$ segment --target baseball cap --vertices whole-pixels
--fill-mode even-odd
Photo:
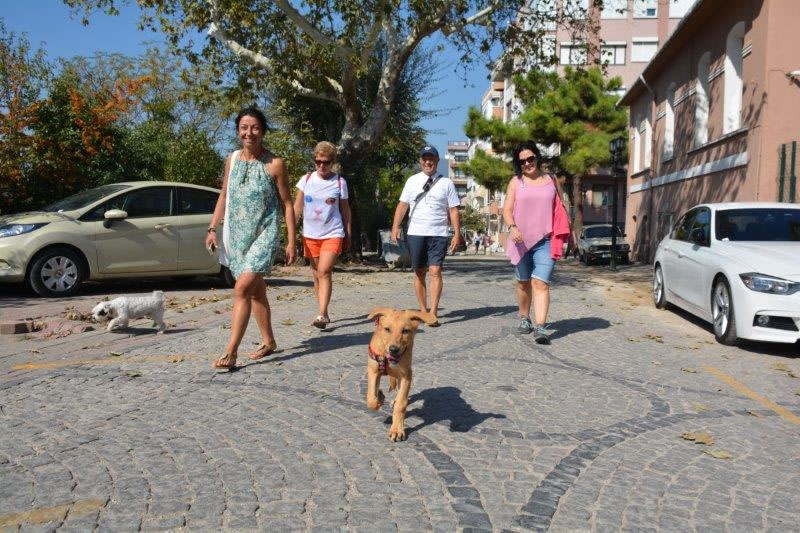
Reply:
[[[427,155],[431,155],[437,158],[438,159],[439,158],[439,154],[436,148],[430,145],[425,145],[420,151],[420,157],[423,157]]]

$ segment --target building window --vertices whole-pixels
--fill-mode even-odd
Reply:
[[[610,207],[611,201],[612,188],[610,185],[596,184],[592,184],[592,198],[591,203],[592,207],[599,209]]]
[[[658,0],[633,0],[633,14],[635,18],[657,18]]]
[[[584,19],[588,18],[589,10],[589,0],[563,0],[563,9],[566,14],[573,18]]]
[[[647,169],[651,167],[652,153],[652,126],[649,113],[647,113],[643,121],[644,145],[643,168]]]
[[[742,53],[745,27],[744,22],[738,22],[731,30],[727,38],[724,66],[724,110],[723,135],[741,128],[741,114],[743,83],[742,71],[743,61]]]
[[[603,7],[601,14],[601,19],[623,19],[627,18],[628,0],[604,0]]]
[[[709,93],[710,52],[705,52],[701,57],[698,63],[697,78],[695,84],[695,133],[694,142],[695,146],[702,146],[708,142]]]
[[[631,62],[649,62],[656,53],[658,49],[658,38],[633,38],[632,47]]]
[[[633,123],[633,139],[632,144],[633,148],[632,153],[633,158],[632,165],[634,174],[639,172],[641,169],[641,135],[639,129],[640,125],[640,121],[637,116]]]
[[[670,160],[673,156],[674,150],[674,137],[675,123],[674,110],[675,84],[671,83],[667,90],[665,105],[664,139],[663,148],[663,161]]]
[[[563,43],[562,41],[560,49],[560,63],[563,65],[582,65],[586,64],[587,53],[586,52],[586,46],[582,44],[570,43]]]
[[[683,18],[695,2],[695,0],[670,0],[669,5],[669,18]]]
[[[601,61],[609,65],[624,65],[626,62],[626,43],[606,43],[601,46]]]

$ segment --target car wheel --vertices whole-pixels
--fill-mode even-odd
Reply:
[[[235,286],[236,280],[229,268],[225,266],[221,266],[220,275],[224,283],[227,287],[232,288]]]
[[[669,303],[666,300],[666,288],[662,268],[658,264],[655,268],[653,278],[653,298],[655,307],[659,309],[665,309]]]
[[[78,291],[86,275],[82,260],[75,252],[68,248],[56,247],[47,250],[36,258],[29,271],[28,282],[31,287],[38,295],[46,297],[58,297],[71,296]]]
[[[584,254],[579,251],[578,252],[578,256],[579,262],[584,263],[586,262],[586,259]]]
[[[622,256],[621,263],[626,265],[630,263],[630,257],[627,253]]]
[[[738,341],[736,333],[736,328],[734,312],[734,308],[730,286],[725,278],[720,278],[714,285],[711,297],[711,307],[714,333],[717,341],[725,345],[736,345]]]

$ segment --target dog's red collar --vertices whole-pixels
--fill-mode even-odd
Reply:
[[[387,366],[388,364],[386,356],[373,350],[371,344],[368,344],[368,352],[369,358],[378,363],[379,369],[381,375],[388,375],[388,370]]]

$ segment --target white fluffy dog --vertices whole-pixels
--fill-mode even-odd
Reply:
[[[154,291],[150,296],[121,296],[110,301],[97,304],[93,309],[92,314],[95,321],[109,320],[107,330],[127,327],[130,319],[145,317],[150,317],[161,333],[167,328],[163,320],[165,298],[163,291]]]

